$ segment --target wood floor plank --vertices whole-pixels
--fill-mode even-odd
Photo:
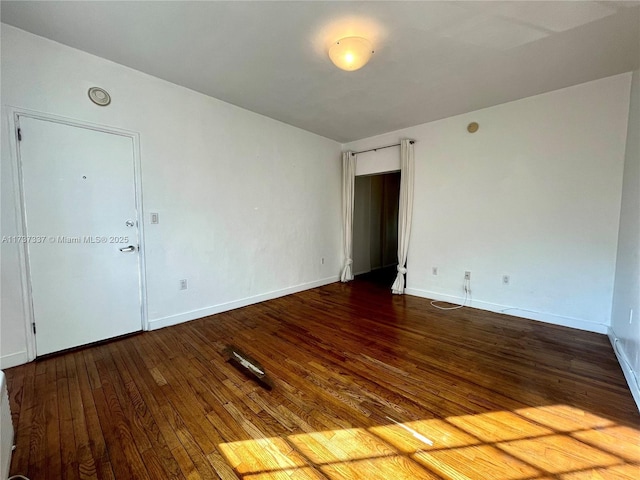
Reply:
[[[75,433],[72,416],[71,403],[69,388],[70,380],[67,370],[67,357],[63,356],[55,357],[56,363],[56,386],[58,402],[58,414],[60,433],[60,440],[61,462],[62,471],[61,478],[72,480],[79,479],[79,473]]]
[[[110,376],[104,364],[103,359],[104,352],[102,346],[93,352],[95,372],[97,372],[101,387],[93,389],[96,409],[99,415],[101,428],[104,434],[111,465],[113,467],[116,478],[148,478],[146,472],[131,430],[118,399],[111,382]]]
[[[12,417],[14,428],[14,443],[22,445],[30,445],[30,439],[32,432],[34,411],[36,407],[34,405],[36,397],[34,393],[36,376],[35,361],[19,368],[7,370],[7,383],[12,386],[9,392],[10,406],[12,413]],[[29,461],[30,447],[26,448],[16,449],[12,457],[11,467],[17,471],[27,472],[29,468]]]
[[[101,427],[100,420],[96,405],[96,399],[92,389],[88,365],[93,364],[93,358],[91,354],[91,349],[87,349],[78,353],[76,357],[76,370],[78,377],[78,387],[80,392],[81,404],[76,407],[81,408],[82,412],[73,411],[77,417],[81,417],[84,413],[84,419],[87,431],[89,446],[92,458],[95,465],[97,475],[99,479],[110,479],[115,478],[109,455],[108,454],[104,433]],[[77,422],[82,422],[79,418]]]
[[[70,407],[76,451],[75,451],[77,466],[77,478],[84,479],[97,480],[98,476],[94,459],[91,451],[89,433],[85,418],[85,414],[81,391],[80,383],[78,379],[78,367],[75,360],[82,357],[78,354],[70,355],[65,356],[68,382],[68,387]]]
[[[34,371],[34,386],[32,402],[33,402],[32,411],[26,427],[29,431],[29,462],[25,469],[19,471],[29,476],[37,478],[45,478],[46,464],[47,441],[46,436],[46,417],[47,398],[51,392],[47,389],[46,374],[46,362],[39,362]],[[19,456],[18,447],[25,448],[24,435],[20,444],[16,443],[16,455]],[[22,430],[26,426],[18,425],[18,431]],[[59,447],[59,443],[54,443],[55,447]]]
[[[156,460],[162,464],[162,469],[167,479],[183,479],[179,466],[175,460],[146,401],[139,388],[137,382],[141,383],[139,378],[135,379],[131,374],[128,366],[120,352],[117,343],[112,343],[108,345],[116,369],[120,372],[124,385],[124,390],[120,392],[121,402],[132,406],[128,411],[129,416],[148,440],[149,447],[141,450],[142,455]],[[152,451],[147,453],[147,449]]]
[[[5,372],[6,380],[9,383],[13,386],[10,398],[9,399],[11,411],[12,421],[15,425],[19,424],[19,420],[22,404],[22,399],[25,387],[25,378],[27,375],[27,369],[10,369]],[[28,376],[26,381],[29,381]]]
[[[357,281],[333,284],[183,324],[60,355],[6,371],[17,444],[10,471],[37,480],[50,478],[127,480],[132,479],[221,479],[230,480],[393,478],[525,480],[599,478],[636,478],[640,468],[640,417],[606,336],[468,308],[449,312],[435,310],[426,299],[390,295],[388,288]],[[237,345],[261,363],[274,382],[271,392],[227,362],[223,351],[228,344]]]
[[[57,479],[62,478],[62,453],[63,447],[61,439],[59,409],[58,405],[59,401],[57,389],[57,376],[58,374],[56,366],[58,362],[56,357],[45,360],[47,364],[46,372],[44,375],[46,384],[45,396],[46,400],[44,416],[46,436],[45,434],[46,450],[45,473],[43,478],[50,479]],[[53,449],[47,447],[51,445],[61,446]]]
[[[154,436],[160,434],[167,447],[174,453],[182,448],[182,446],[169,420],[163,415],[159,414],[164,406],[168,405],[168,401],[158,386],[166,385],[166,380],[163,380],[159,385],[153,372],[142,367],[143,363],[136,349],[132,348],[126,348],[121,342],[116,345],[123,357],[123,361],[126,365],[131,375],[131,381],[135,381],[135,385],[139,390],[139,394],[143,397],[147,408],[151,413],[158,428],[159,432],[155,433],[155,427],[151,427],[154,431]]]

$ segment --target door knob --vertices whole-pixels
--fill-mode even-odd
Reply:
[[[129,246],[121,248],[120,249],[121,252],[132,252],[136,251],[136,247],[132,245],[129,245]]]

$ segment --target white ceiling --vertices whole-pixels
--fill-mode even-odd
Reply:
[[[240,2],[83,2],[49,1],[43,2],[1,1],[1,21],[287,123],[342,142],[355,140],[639,68],[640,64],[640,2],[571,1],[531,2]],[[374,43],[375,53],[369,64],[356,72],[341,72],[330,63],[326,52],[331,42],[348,35],[366,36]]]

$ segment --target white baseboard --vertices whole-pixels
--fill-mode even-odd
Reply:
[[[620,345],[620,341],[613,330],[609,327],[608,332],[608,336],[624,375],[638,409],[640,412],[640,388],[638,384],[637,372],[634,372],[632,368],[627,355]]]
[[[0,369],[4,370],[12,367],[28,363],[28,355],[26,351],[21,351],[8,355],[4,355],[0,357]]]
[[[572,328],[603,334],[607,334],[608,330],[608,325],[595,323],[580,319],[547,313],[528,310],[516,307],[497,304],[475,300],[467,301],[467,306],[480,309],[519,317]],[[405,293],[411,295],[434,300],[460,304],[464,301],[464,297],[441,294],[436,292],[410,288],[406,288]]]
[[[204,308],[149,321],[149,330],[154,330],[204,317],[254,304],[303,291],[336,282],[340,280],[340,276],[336,276],[327,278],[266,293]]]

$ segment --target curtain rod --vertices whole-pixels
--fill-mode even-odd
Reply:
[[[393,147],[399,146],[401,145],[399,142],[398,144],[394,144],[380,147],[378,147],[362,151],[355,152],[351,152],[351,155],[353,155],[370,152]],[[412,140],[408,143],[413,144],[416,142]]]

